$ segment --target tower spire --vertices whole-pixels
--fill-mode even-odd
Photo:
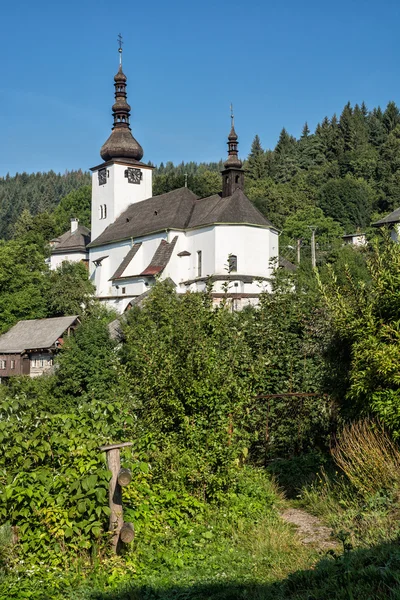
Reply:
[[[122,69],[122,37],[120,33],[117,38],[119,45],[119,68],[117,73],[114,78],[115,94],[115,102],[112,107],[112,111],[114,121],[111,135],[102,147],[100,151],[101,157],[106,161],[116,158],[131,158],[140,161],[143,156],[143,149],[133,136],[131,132],[130,123],[130,114],[131,108],[127,101],[126,83],[127,79]]]
[[[244,186],[244,171],[242,167],[242,163],[238,156],[238,137],[235,130],[233,106],[231,103],[230,107],[231,129],[228,138],[228,157],[224,165],[224,169],[222,172],[223,183],[222,190],[222,197],[231,196],[235,190],[239,188],[243,190]]]

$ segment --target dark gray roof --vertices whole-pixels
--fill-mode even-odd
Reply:
[[[135,243],[130,249],[113,275],[110,279],[110,280],[114,280],[120,278],[127,267],[141,246],[143,244],[139,243]]]
[[[39,349],[51,348],[54,344],[63,334],[66,330],[76,322],[78,317],[76,315],[70,316],[33,320],[26,320],[20,321],[7,332],[0,336],[0,352],[6,353],[9,352],[21,352],[35,349]]]
[[[153,276],[159,273],[164,270],[168,263],[171,257],[178,238],[176,235],[170,243],[165,240],[161,240],[159,245],[149,264],[146,269],[140,274],[146,276]]]
[[[362,236],[366,235],[365,232],[359,232],[351,234],[346,234],[342,236],[343,240],[345,238],[350,238]]]
[[[87,246],[90,242],[90,231],[86,226],[78,225],[77,229],[72,234],[70,230],[52,241],[54,244],[51,251],[52,254],[79,251],[85,252]]]
[[[206,198],[200,199],[187,188],[183,187],[161,195],[130,205],[124,213],[117,218],[115,222],[107,227],[101,235],[90,244],[91,247],[98,246],[129,238],[136,238],[167,229],[181,230],[201,227],[214,224],[249,224],[267,228],[274,227],[258,210],[247,197],[242,190],[238,189],[230,196],[223,198],[218,194]]]
[[[279,257],[279,267],[293,272],[297,270],[297,266],[285,258],[283,257]]]
[[[167,229],[185,229],[189,220],[197,196],[187,188],[184,187],[131,205],[89,245],[98,246],[129,238],[136,238]]]
[[[266,219],[247,197],[242,190],[238,188],[234,192],[232,196],[222,197],[218,194],[205,198],[196,201],[192,216],[188,224],[187,228],[194,228],[214,224],[246,224],[257,225],[263,227],[273,227],[272,223]]]
[[[372,226],[378,227],[380,226],[387,225],[392,223],[396,223],[400,222],[400,208],[398,208],[382,219],[374,223],[372,223]]]

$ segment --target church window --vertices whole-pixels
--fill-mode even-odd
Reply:
[[[6,361],[4,360],[0,360],[0,369],[4,370],[5,368],[6,370]]]
[[[228,269],[230,273],[233,272],[237,272],[237,256],[232,254],[230,254],[228,258]]]
[[[99,208],[99,219],[103,219],[103,205],[100,205]]]
[[[239,176],[237,175],[236,174],[235,181],[236,184],[239,183]]]
[[[107,217],[107,207],[105,203],[103,206],[103,218],[106,219]]]
[[[202,276],[202,251],[198,251],[197,254],[197,276],[200,277]]]

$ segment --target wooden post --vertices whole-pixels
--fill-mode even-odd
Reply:
[[[124,524],[123,518],[122,499],[122,490],[120,485],[118,482],[118,475],[120,471],[120,448],[132,446],[134,444],[130,442],[126,442],[124,443],[116,444],[105,446],[101,446],[100,450],[106,452],[108,469],[111,471],[112,475],[109,485],[109,506],[111,511],[109,521],[109,531],[112,532],[111,544],[114,552],[119,554],[120,546],[120,533],[121,529]]]

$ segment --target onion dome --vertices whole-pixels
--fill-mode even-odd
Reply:
[[[115,94],[115,102],[112,108],[114,121],[111,134],[100,150],[100,155],[104,161],[119,158],[128,158],[140,161],[143,156],[143,150],[141,146],[133,136],[131,130],[129,122],[131,107],[127,102],[126,83],[127,79],[122,70],[122,64],[120,64],[119,69],[114,78]]]

